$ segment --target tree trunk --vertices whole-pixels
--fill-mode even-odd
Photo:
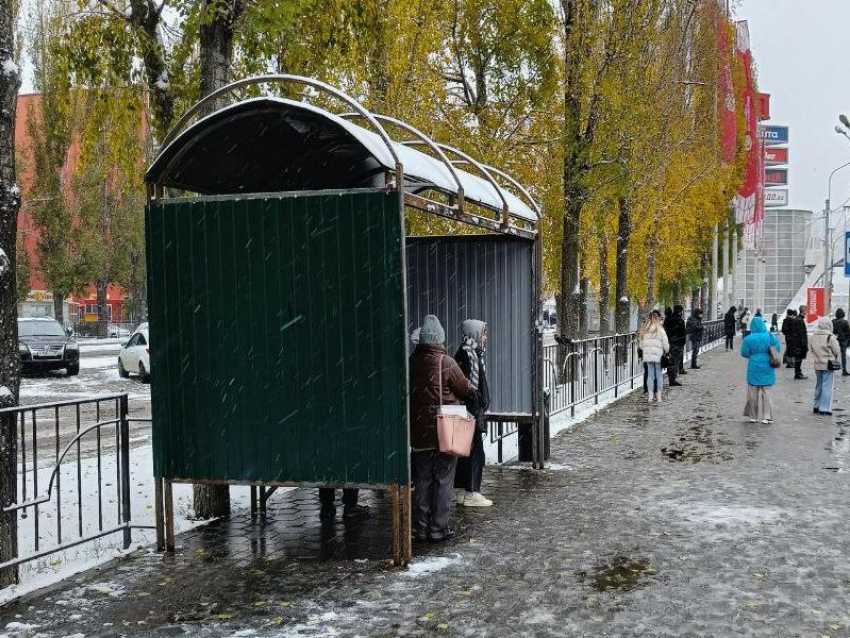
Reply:
[[[203,0],[202,12],[206,15],[212,12],[210,19],[201,24],[199,35],[200,95],[205,96],[229,83],[233,51],[233,40],[235,23],[244,11],[244,0],[227,0],[220,2],[213,0]],[[230,512],[229,486],[219,486],[195,485],[193,489],[195,516],[202,519],[227,516]],[[207,114],[224,105],[224,101],[216,100],[202,109],[201,115]]]
[[[104,338],[108,337],[107,293],[108,285],[106,279],[98,279],[96,282],[96,300],[98,312],[98,325],[97,332],[98,338]]]
[[[568,199],[565,205],[565,211],[563,227],[561,276],[560,295],[558,309],[558,324],[560,332],[564,337],[578,338],[580,334],[580,316],[582,308],[579,275],[579,247],[578,234],[581,206]]]
[[[20,192],[16,184],[14,133],[16,117],[17,94],[20,84],[20,73],[14,62],[14,46],[15,18],[11,2],[4,0],[0,2],[0,408],[15,406],[19,398],[20,369],[18,347],[16,262],[17,216],[20,205]],[[17,556],[17,513],[3,513],[2,508],[16,502],[17,470],[14,419],[0,419],[0,563]],[[0,570],[0,588],[17,583],[18,569]]]
[[[65,326],[64,309],[64,295],[61,293],[54,290],[53,293],[54,318],[64,327]]]
[[[646,305],[644,309],[644,314],[648,314],[655,308],[656,302],[656,272],[657,250],[657,239],[653,236],[649,238],[648,245],[647,283],[646,301]]]
[[[699,307],[701,295],[701,288],[691,288],[691,301],[690,299],[691,306],[691,311],[696,308]]]
[[[585,277],[580,278],[579,299],[579,314],[578,318],[579,324],[579,328],[578,335],[580,339],[586,339],[588,336],[588,315],[587,311],[588,303],[587,304],[590,286],[589,278]]]
[[[598,304],[599,310],[599,331],[601,336],[606,336],[611,333],[609,300],[610,296],[610,284],[608,268],[608,243],[606,237],[601,236],[599,240],[600,256],[600,279]]]
[[[683,301],[682,290],[682,284],[680,280],[677,280],[675,285],[673,289],[673,305],[682,305]]]
[[[622,197],[619,201],[618,228],[615,265],[616,269],[616,316],[615,321],[617,334],[625,334],[630,332],[630,304],[628,294],[628,250],[631,232],[632,233],[630,212],[627,200]]]

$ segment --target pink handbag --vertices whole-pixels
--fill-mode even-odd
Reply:
[[[467,458],[470,454],[473,436],[475,431],[475,419],[459,415],[449,414],[443,414],[442,393],[442,369],[443,357],[439,364],[439,380],[440,412],[437,416],[437,429],[440,453]]]

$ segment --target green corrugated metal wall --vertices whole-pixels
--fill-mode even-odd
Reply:
[[[408,481],[406,349],[400,203],[396,194],[371,191],[344,195],[201,200],[150,205],[146,216],[152,387],[154,470],[158,477],[199,480],[332,482],[366,485]]]

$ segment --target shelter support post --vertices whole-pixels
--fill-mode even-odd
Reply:
[[[170,553],[173,553],[175,549],[174,510],[173,505],[173,495],[172,482],[168,480],[164,480],[164,498],[165,520],[165,550]]]
[[[399,490],[398,484],[392,484],[389,489],[391,502],[392,517],[392,542],[393,562],[394,566],[399,566],[402,564],[401,531],[401,524]]]
[[[408,565],[412,559],[412,545],[411,522],[412,505],[410,484],[401,485],[401,520],[402,546],[402,565]]]
[[[250,510],[252,515],[255,515],[257,513],[258,505],[257,490],[258,490],[257,486],[250,486]]]
[[[155,517],[156,543],[157,551],[163,552],[165,548],[165,540],[164,513],[163,500],[164,496],[163,489],[163,479],[159,477],[154,477],[155,501]]]

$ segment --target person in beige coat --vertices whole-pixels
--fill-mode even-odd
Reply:
[[[643,354],[643,360],[648,369],[647,386],[649,390],[648,400],[651,404],[655,398],[658,403],[662,403],[663,376],[662,359],[665,354],[669,354],[670,348],[668,337],[664,328],[660,312],[653,309],[639,333],[639,346]]]
[[[814,414],[832,415],[833,376],[836,369],[840,369],[839,359],[840,355],[840,349],[837,337],[833,333],[832,321],[827,317],[823,317],[818,320],[817,329],[809,339],[809,351],[812,355],[814,367],[816,372],[816,385],[814,399]]]

